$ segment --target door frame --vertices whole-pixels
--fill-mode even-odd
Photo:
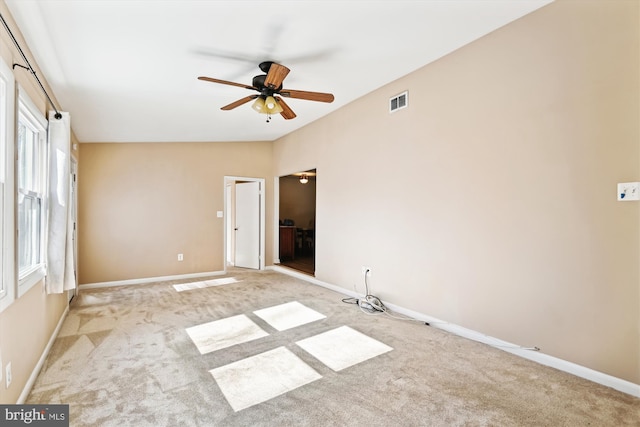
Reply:
[[[70,181],[71,193],[70,191],[71,199],[70,201],[71,205],[71,212],[68,214],[73,216],[73,238],[74,276],[75,288],[68,291],[68,301],[71,301],[78,293],[78,234],[77,226],[78,218],[78,162],[75,156],[71,153],[70,160]]]
[[[273,231],[273,264],[276,265],[280,264],[279,251],[280,220],[279,215],[279,206],[280,202],[279,185],[280,176],[276,175],[274,178],[274,199],[273,208],[274,212]]]
[[[273,261],[274,265],[280,264],[279,253],[279,240],[280,224],[279,220],[280,192],[280,178],[292,175],[303,171],[316,170],[316,180],[317,178],[317,167],[311,167],[304,169],[298,169],[291,172],[274,176],[274,197],[273,208],[274,212],[273,231]],[[316,209],[315,216],[317,225],[317,180],[316,183]],[[317,226],[315,231],[317,234]],[[314,257],[315,259],[315,252]]]
[[[230,227],[232,219],[228,213],[231,212],[232,203],[227,187],[239,181],[244,182],[258,182],[260,186],[260,216],[259,220],[260,224],[259,239],[259,270],[265,270],[265,235],[266,237],[265,229],[266,223],[265,182],[265,178],[233,176],[224,176],[223,190],[224,198],[224,242],[223,259],[224,273],[227,273],[227,250],[234,236],[230,236],[228,230]]]

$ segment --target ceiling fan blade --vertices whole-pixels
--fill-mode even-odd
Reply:
[[[221,107],[221,110],[231,110],[252,100],[258,98],[259,95],[250,95],[225,106]]]
[[[283,110],[280,114],[283,115],[281,116],[287,120],[288,120],[292,119],[296,117],[296,114],[291,109],[284,101],[281,97],[276,96],[275,98],[280,106],[281,106]]]
[[[329,93],[313,92],[307,91],[293,90],[287,89],[283,89],[278,92],[281,96],[285,97],[301,99],[330,103],[334,101],[334,95]]]
[[[200,80],[216,83],[235,86],[258,91],[260,90],[256,88],[255,87],[238,83],[207,77],[201,76],[197,78]]]
[[[272,89],[276,89],[281,87],[283,81],[290,71],[287,67],[276,63],[271,63],[270,67],[264,82],[265,86]]]

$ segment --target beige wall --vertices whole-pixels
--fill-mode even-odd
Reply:
[[[317,197],[316,278],[351,290],[356,283],[363,292],[361,265],[371,267],[370,291],[384,300],[523,346],[538,346],[545,353],[640,384],[640,276],[639,272],[640,204],[616,202],[616,182],[640,181],[639,82],[639,3],[635,1],[566,1],[560,0],[364,97],[317,122],[279,140],[274,146],[275,174],[312,167],[318,170]],[[409,89],[409,108],[392,114],[387,113],[388,98]],[[357,173],[359,179],[344,179]]]
[[[82,284],[220,271],[224,271],[224,219],[216,217],[216,211],[224,211],[224,175],[266,179],[266,224],[273,224],[272,143],[266,142],[202,143],[80,144],[82,160],[79,170],[79,282]],[[267,242],[272,241],[272,227],[266,227]],[[272,259],[272,244],[268,243],[266,260]],[[177,261],[177,253],[184,253],[184,262]]]
[[[42,282],[35,285],[0,314],[0,352],[2,356],[2,381],[0,385],[0,404],[13,403],[17,401],[67,306],[67,294],[46,295]],[[24,88],[35,105],[44,113],[49,109],[45,96],[29,72],[17,67],[14,71],[16,83]],[[25,64],[3,27],[0,31],[0,54],[9,67],[14,63]],[[28,57],[33,58],[27,46],[3,1],[0,1],[0,11]],[[14,242],[10,236],[6,236],[5,247],[9,249],[2,255],[15,259]],[[12,382],[8,390],[5,385],[5,367],[10,361],[12,366]],[[39,77],[47,89],[48,93],[55,99],[54,95],[34,61],[30,60],[31,65],[35,67]],[[13,283],[16,277],[8,280]],[[71,140],[75,142],[74,135]]]
[[[214,215],[223,208],[223,175],[264,177],[267,184],[267,261],[273,260],[273,177],[317,166],[316,274],[319,279],[349,289],[358,283],[362,291],[361,265],[372,268],[371,291],[384,300],[525,346],[537,345],[546,353],[640,384],[640,269],[640,204],[615,202],[615,182],[640,180],[639,7],[636,1],[558,1],[420,70],[365,97],[275,143],[82,144],[79,183],[80,283],[88,283],[223,270],[223,221]],[[0,403],[16,400],[65,307],[64,297],[46,296],[38,284],[0,315],[0,345],[4,364],[12,361],[14,382],[9,391],[0,386]],[[409,89],[409,109],[388,115],[387,98]],[[16,70],[16,76],[43,109],[47,106],[29,75]],[[15,54],[2,33],[0,47],[8,63]],[[177,252],[186,254],[183,263],[176,262]],[[360,179],[344,180],[356,171]],[[0,11],[7,17],[6,7],[0,0]]]

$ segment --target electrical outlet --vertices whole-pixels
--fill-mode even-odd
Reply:
[[[8,363],[7,363],[5,372],[6,382],[6,388],[8,389],[12,381],[12,375],[11,362],[10,362]]]
[[[177,257],[178,261],[183,261],[184,259],[184,257],[182,253],[178,254]]]
[[[370,277],[371,275],[371,269],[369,267],[363,266],[362,267],[362,274]]]

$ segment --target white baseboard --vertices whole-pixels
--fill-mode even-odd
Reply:
[[[524,358],[574,375],[611,388],[636,397],[640,397],[640,385],[555,357],[542,353],[535,348],[529,349],[486,335],[476,331],[392,304],[382,301],[386,306],[395,312],[427,323],[432,327],[444,330],[453,334],[486,344],[496,348]],[[268,269],[301,279],[351,297],[360,298],[364,296],[340,287],[323,282],[313,277],[285,268],[271,265]]]
[[[150,283],[162,281],[181,280],[186,279],[206,277],[222,275],[226,274],[226,271],[216,271],[214,272],[192,273],[188,274],[168,276],[155,277],[135,279],[116,281],[82,284],[77,287],[80,289],[89,289],[110,287],[119,286],[139,285],[140,284]]]
[[[26,400],[41,370],[54,342],[57,337],[65,319],[69,311],[68,303],[63,313],[43,352],[26,383],[18,399],[17,404],[23,404]]]
[[[339,287],[319,280],[314,277],[307,274],[301,273],[295,270],[284,267],[274,265],[267,267],[268,270],[272,270],[278,272],[301,279],[320,286],[337,292],[348,296],[357,298],[364,296],[354,292],[352,292],[344,288]]]

